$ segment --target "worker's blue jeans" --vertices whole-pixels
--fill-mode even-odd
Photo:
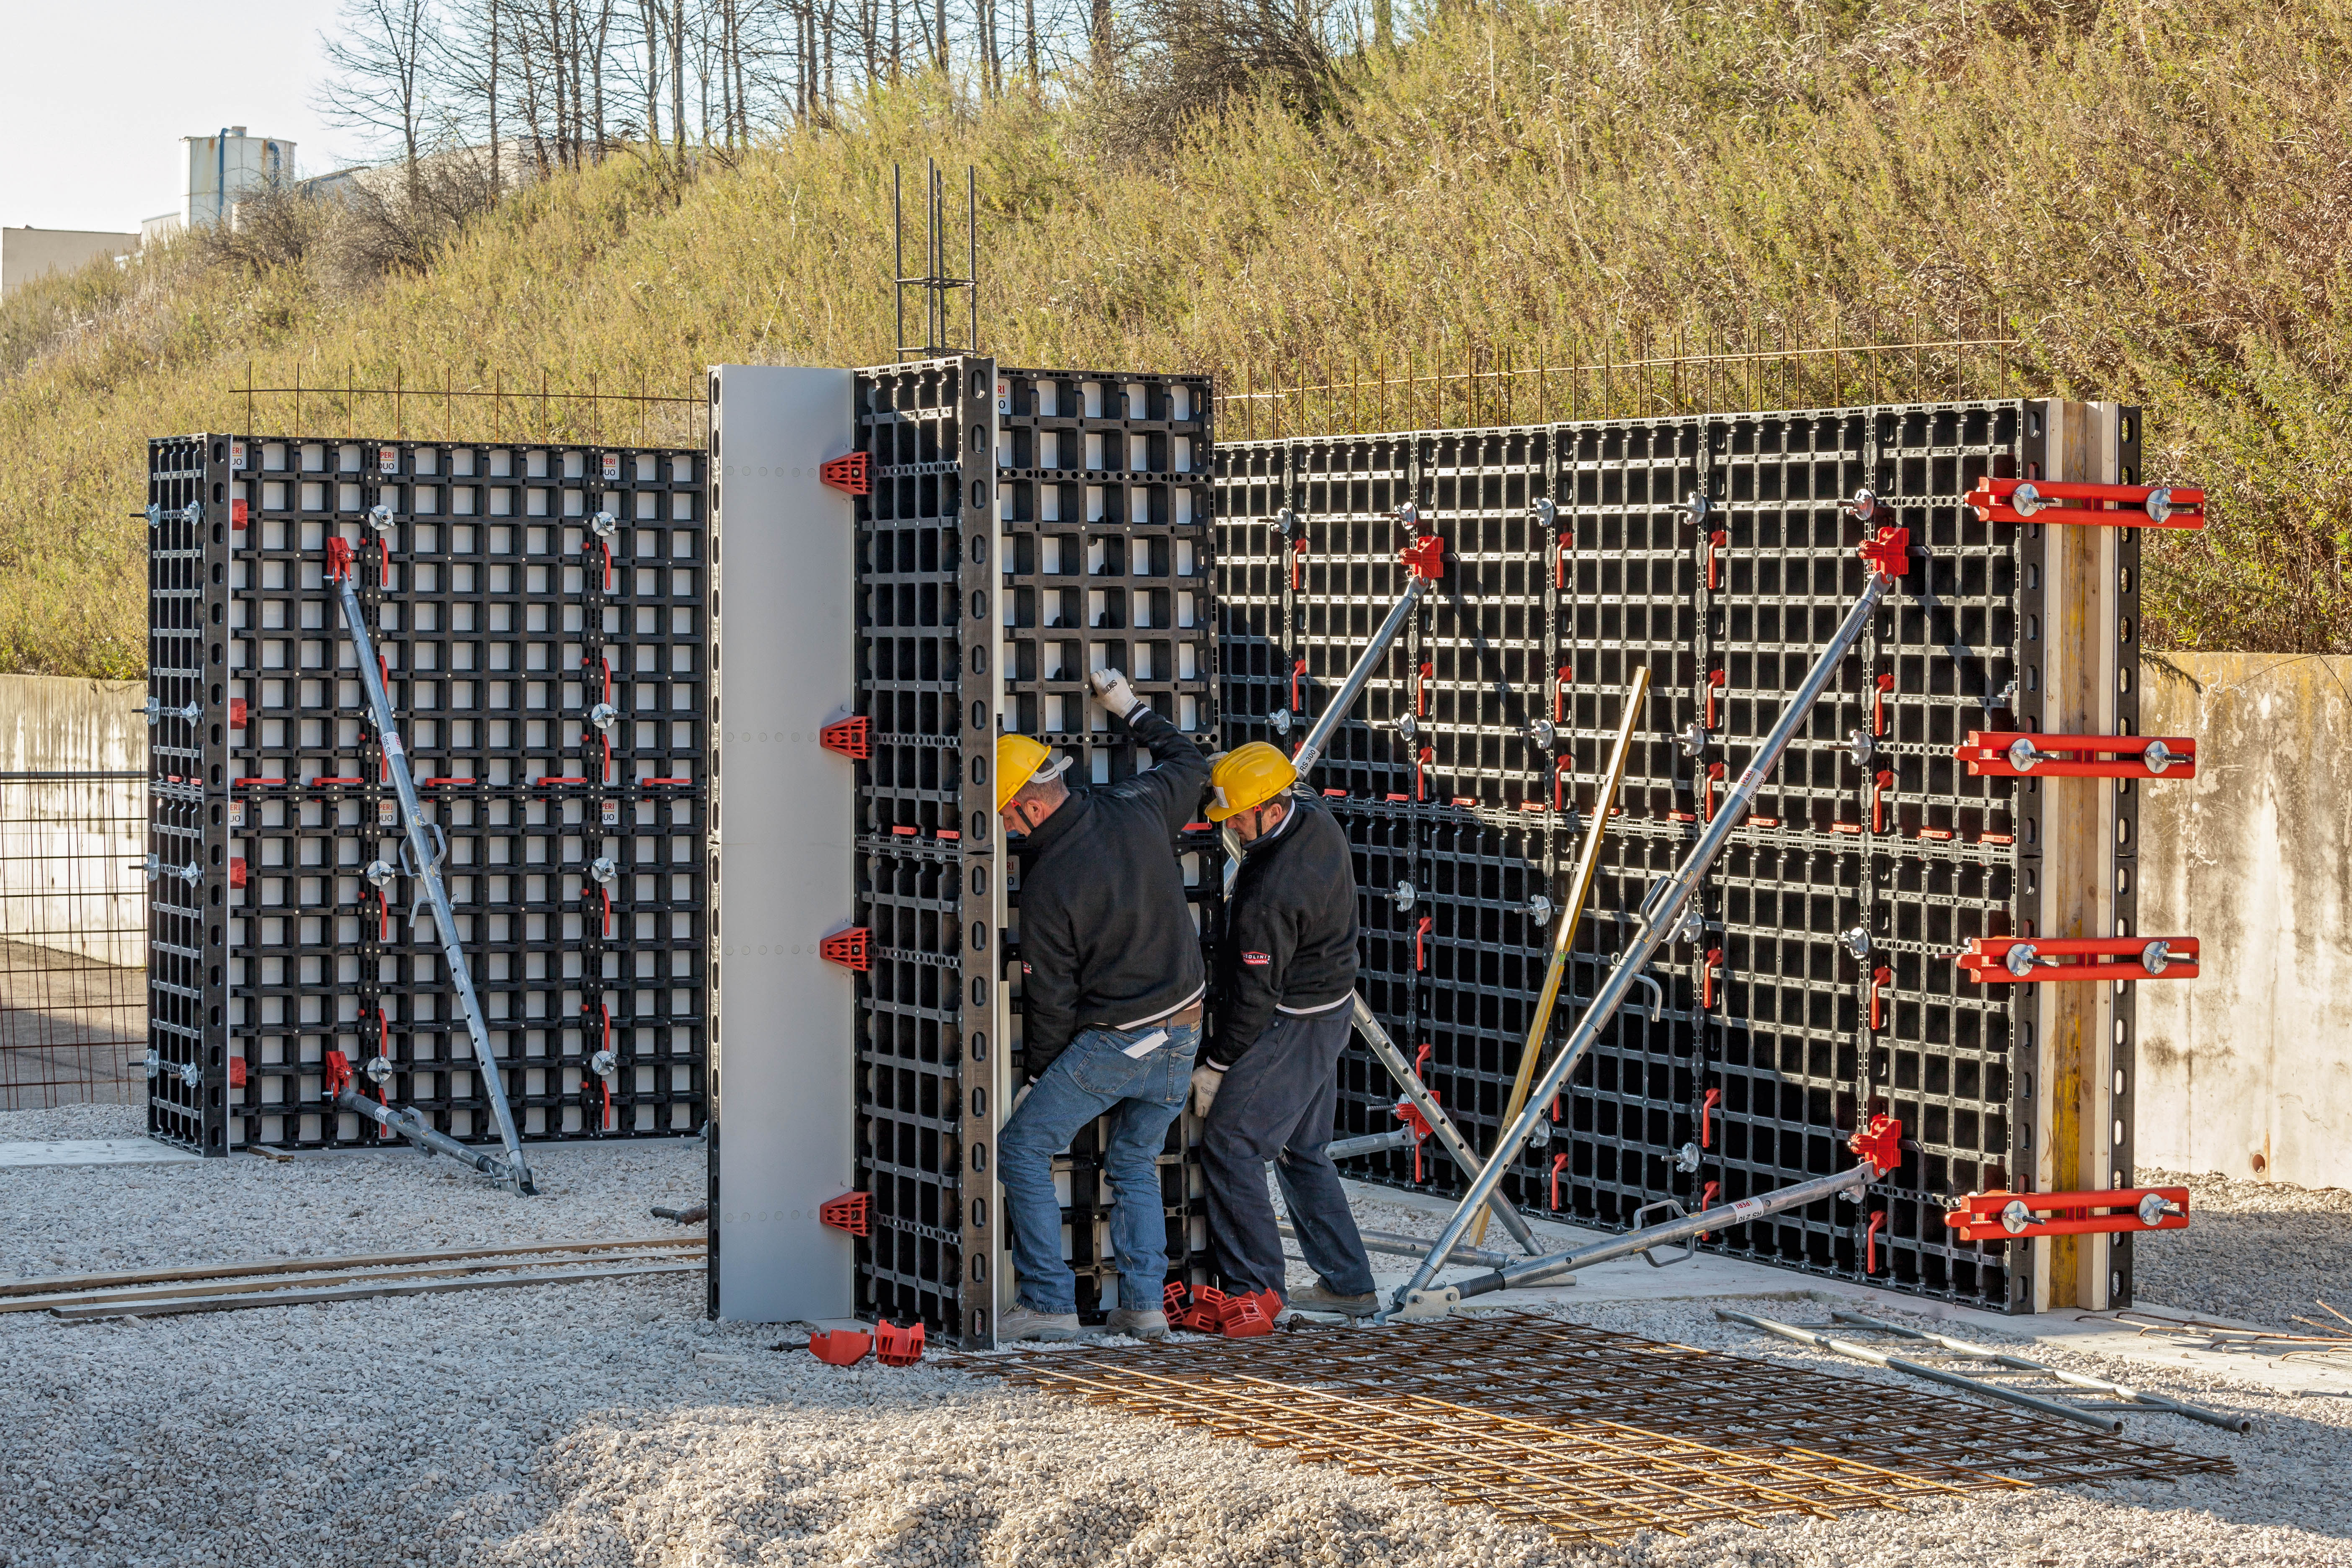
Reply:
[[[1118,1306],[1131,1310],[1160,1309],[1167,1268],[1165,1216],[1158,1163],[1169,1126],[1183,1110],[1201,1037],[1198,1024],[1166,1029],[1167,1040],[1138,1058],[1125,1052],[1164,1026],[1126,1031],[1099,1027],[1084,1029],[1042,1075],[999,1133],[999,1176],[1010,1221],[1019,1303],[1034,1311],[1064,1315],[1076,1311],[1075,1274],[1062,1254],[1062,1220],[1051,1162],[1090,1121],[1109,1112],[1111,1131],[1101,1160],[1118,1198],[1109,1215],[1111,1237],[1118,1266]]]

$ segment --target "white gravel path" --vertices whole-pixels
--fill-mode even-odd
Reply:
[[[1625,1549],[1566,1550],[1540,1533],[1374,1479],[974,1378],[948,1367],[829,1369],[765,1330],[704,1323],[700,1279],[689,1277],[76,1326],[33,1312],[0,1317],[0,1568],[233,1565],[613,1564],[619,1568],[716,1568],[721,1564],[1015,1565],[1500,1564],[1637,1563],[1663,1568],[1885,1568],[1885,1564],[2352,1564],[2352,1401],[2288,1400],[2134,1367],[2135,1381],[2254,1415],[2256,1432],[2239,1437],[2166,1418],[2149,1436],[2238,1458],[2244,1474],[1985,1498],[1822,1523],[1707,1527],[1691,1538],[1644,1537]],[[665,1145],[540,1153],[548,1198],[528,1204],[409,1155],[0,1172],[0,1276],[198,1260],[664,1233],[645,1208],[698,1194],[699,1150]],[[1818,1358],[1714,1321],[1699,1305],[1563,1307],[1601,1325],[1800,1365]],[[42,1112],[0,1116],[0,1139],[125,1136],[121,1123]],[[1836,1362],[1866,1420],[1868,1370]],[[1781,1316],[1818,1316],[1806,1303],[1778,1303]]]
[[[2147,1300],[2237,1318],[2300,1333],[2312,1331],[2293,1322],[2292,1315],[2325,1319],[2314,1302],[2323,1299],[2340,1310],[2352,1314],[2352,1193],[2340,1188],[2308,1189],[2234,1180],[2223,1174],[2196,1175],[2145,1170],[2137,1174],[2141,1185],[2189,1185],[2191,1223],[2186,1230],[2142,1236],[2134,1243],[2137,1293]]]

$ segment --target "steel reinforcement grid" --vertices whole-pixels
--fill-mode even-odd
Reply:
[[[857,769],[858,925],[870,932],[857,986],[858,1187],[871,1193],[870,1234],[857,1244],[856,1301],[861,1314],[914,1321],[970,1346],[992,1343],[995,1304],[1012,1295],[982,1163],[1020,1068],[1017,870],[1000,854],[989,770],[959,743],[968,712],[975,733],[1029,733],[1073,760],[1073,783],[1112,784],[1148,764],[1130,738],[1087,700],[1087,671],[1118,667],[1155,710],[1205,743],[1215,734],[1209,383],[1204,377],[1002,369],[986,358],[953,357],[857,372],[857,448],[869,464],[858,504],[856,716],[868,727]],[[1108,1217],[1118,1200],[1101,1171],[1104,1123],[1083,1129],[1055,1165],[1081,1314],[1097,1322],[1117,1296]],[[1207,1223],[1190,1114],[1174,1126],[1160,1165],[1171,1278],[1203,1281]],[[1221,859],[1205,822],[1175,844],[1204,942],[1217,921]],[[965,604],[1000,628],[996,647],[972,646],[958,628]]]
[[[1447,574],[1374,677],[1315,777],[1357,847],[1367,998],[1476,1146],[1492,1147],[1523,1047],[1552,932],[1633,667],[1647,665],[1654,683],[1545,1051],[1556,1050],[1627,941],[1645,889],[1680,859],[1864,582],[1853,494],[1871,489],[1913,542],[1911,568],[1806,725],[1705,884],[1703,938],[1673,945],[1599,1042],[1505,1184],[1522,1208],[1622,1230],[1648,1203],[1724,1204],[1843,1168],[1856,1119],[1886,1110],[1905,1123],[1905,1163],[1862,1205],[1842,1199],[1717,1233],[1710,1246],[1738,1256],[2007,1310],[2023,1308],[2027,1245],[1950,1241],[1937,1199],[2032,1177],[2035,986],[1981,986],[1953,965],[1968,939],[2038,930],[2036,781],[1969,777],[1952,753],[1970,729],[2035,729],[2038,595],[2051,529],[1980,521],[1960,498],[1979,477],[2039,474],[2044,404],[1999,401],[1708,416],[1230,444],[1218,451],[1218,568],[1224,742],[1299,736],[1402,588],[1401,505],[1448,543]],[[1395,1089],[1360,1047],[1343,1058],[1339,1136],[1394,1128]],[[1366,1180],[1451,1192],[1462,1180],[1433,1142],[1357,1162]],[[2123,784],[2112,868],[2127,887],[2136,802]],[[2131,1069],[2130,983],[2116,986],[2115,1068]],[[2137,413],[2120,411],[2121,471],[2137,473]],[[2127,1106],[2119,1099],[2114,1179],[2128,1182]],[[2114,1249],[2114,1303],[2130,1300],[2128,1242]],[[2115,530],[2124,581],[2136,581],[2137,537]],[[2134,618],[2127,604],[2111,639],[2126,664]],[[2127,681],[2119,729],[2137,728]]]
[[[148,834],[147,778],[142,772],[37,771],[0,773],[0,1110],[34,1110],[91,1102],[137,1104],[147,1096],[142,1059],[146,1048],[146,881],[142,866]]]
[[[703,615],[705,459],[692,451],[202,435],[153,440],[150,451],[152,923],[150,1131],[212,1155],[237,1145],[335,1146],[373,1142],[376,1129],[319,1106],[325,1052],[390,1068],[379,1091],[462,1140],[495,1136],[417,879],[367,879],[371,862],[398,863],[399,814],[323,555],[331,536],[352,542],[360,589],[425,810],[449,845],[442,869],[522,1136],[531,1140],[689,1135],[703,1124],[706,1083],[704,782],[709,643]],[[609,1078],[586,1064],[604,1047],[619,1058]]]

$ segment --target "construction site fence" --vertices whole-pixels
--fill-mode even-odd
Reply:
[[[27,1110],[85,1103],[134,1103],[143,1097],[145,1017],[147,779],[143,772],[28,771],[0,773],[0,1110]]]

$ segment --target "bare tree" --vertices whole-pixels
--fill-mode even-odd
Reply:
[[[325,56],[336,77],[319,92],[319,108],[331,123],[396,140],[404,161],[414,168],[432,116],[426,71],[439,51],[436,16],[429,0],[342,0],[334,28],[320,36]]]

